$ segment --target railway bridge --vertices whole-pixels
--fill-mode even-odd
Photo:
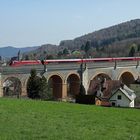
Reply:
[[[96,80],[103,78],[109,80],[107,79],[114,80],[121,80],[124,84],[128,85],[132,83],[140,77],[140,70],[139,61],[129,60],[125,60],[127,61],[114,61],[88,62],[74,63],[76,62],[60,63],[51,63],[44,66],[45,65],[26,65],[14,67],[8,66],[4,66],[0,68],[0,96],[4,96],[6,94],[7,86],[9,90],[13,91],[13,94],[16,93],[21,96],[26,96],[27,94],[26,87],[27,89],[27,83],[30,76],[30,72],[33,68],[37,70],[38,77],[45,76],[52,90],[52,95],[53,93],[54,98],[59,99],[59,98],[64,99],[71,96],[75,96],[75,95],[79,94],[80,86],[81,83],[84,87],[86,92],[86,94],[88,94],[87,90],[88,90],[91,80],[97,79]]]

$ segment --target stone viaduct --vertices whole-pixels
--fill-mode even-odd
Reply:
[[[29,78],[31,69],[34,68],[36,69],[39,77],[43,75],[45,76],[50,84],[52,91],[53,96],[58,99],[59,98],[64,99],[70,96],[76,95],[79,94],[80,84],[82,83],[86,91],[86,94],[88,94],[87,91],[89,87],[91,80],[100,78],[102,77],[108,79],[116,80],[120,80],[127,85],[131,84],[132,83],[139,78],[140,74],[140,70],[139,63],[135,61],[126,61],[120,62],[122,61],[118,62],[100,62],[81,64],[77,63],[51,64],[46,65],[46,66],[45,70],[43,65],[39,65],[35,66],[35,65],[15,67],[10,67],[6,66],[0,68],[0,96],[4,96],[5,92],[5,87],[9,86],[11,90],[16,90],[19,92],[20,96],[26,96],[27,94],[26,90],[27,86],[27,82]]]

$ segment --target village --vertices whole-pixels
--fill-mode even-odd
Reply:
[[[128,86],[124,85],[121,81],[117,80],[106,80],[106,79],[101,81],[99,80],[98,82],[96,81],[91,82],[92,86],[89,88],[89,92],[95,92],[95,105],[105,106],[108,107],[135,107],[135,101],[136,95],[134,91],[135,90],[130,89]]]

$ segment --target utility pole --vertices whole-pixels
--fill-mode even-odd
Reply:
[[[41,76],[46,72],[47,72],[46,64],[45,64],[44,60],[41,60],[41,62],[44,67],[43,72],[41,72]]]
[[[85,90],[83,84],[83,59],[81,59],[80,70],[80,89],[79,93],[80,95],[84,95],[85,94]]]
[[[139,64],[139,60],[137,60],[137,63],[136,68],[138,68]]]
[[[115,60],[114,70],[116,70],[117,66],[117,60]]]

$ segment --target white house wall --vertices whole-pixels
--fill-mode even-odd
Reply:
[[[115,102],[116,104],[116,106],[127,107],[132,107],[133,103],[130,105],[130,101],[131,102],[121,91],[117,91],[117,93],[116,93],[112,96],[110,100],[112,104],[113,101],[117,101]],[[118,100],[118,95],[121,95],[121,100]]]
[[[134,99],[130,104],[129,108],[130,107],[134,107]]]

